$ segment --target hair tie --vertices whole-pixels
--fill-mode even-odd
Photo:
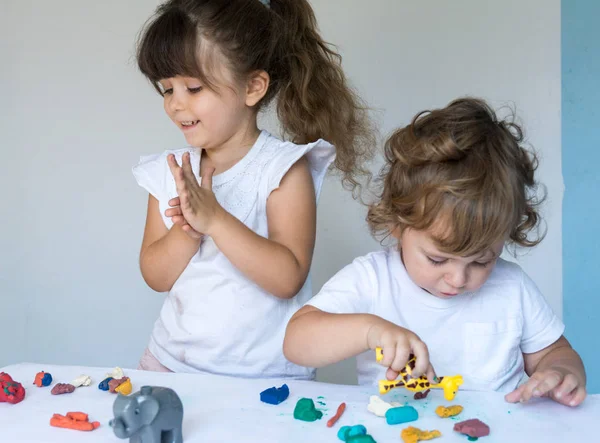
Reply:
[[[270,0],[259,0],[262,4],[269,8],[270,8],[270,2],[271,4]]]

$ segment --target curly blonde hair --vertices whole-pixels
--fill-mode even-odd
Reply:
[[[451,102],[447,107],[417,114],[410,125],[395,131],[385,144],[385,164],[377,180],[380,187],[379,201],[370,206],[367,219],[373,235],[383,237],[407,229],[426,230],[442,220],[446,229],[434,238],[442,252],[462,256],[470,256],[481,252],[503,239],[514,245],[533,247],[544,238],[539,232],[540,216],[537,209],[543,198],[537,196],[538,184],[533,178],[538,162],[537,155],[523,146],[523,129],[513,121],[499,120],[494,112],[482,99],[462,98]]]

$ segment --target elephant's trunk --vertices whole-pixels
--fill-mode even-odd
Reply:
[[[128,428],[127,428],[122,420],[118,418],[114,418],[116,419],[110,420],[109,424],[113,429],[114,432],[117,437],[123,439],[123,438],[127,438],[131,436]]]

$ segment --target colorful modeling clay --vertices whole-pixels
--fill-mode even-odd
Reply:
[[[65,383],[58,383],[52,388],[51,393],[51,394],[56,395],[71,393],[76,389],[73,385]]]
[[[308,398],[301,398],[297,403],[294,410],[294,418],[299,420],[311,422],[322,418],[323,413],[319,410],[316,409],[313,400]]]
[[[115,367],[112,372],[108,373],[106,373],[105,378],[109,378],[119,379],[124,377],[124,373],[122,369],[119,367]]]
[[[112,393],[117,393],[116,388],[120,386],[121,384],[126,382],[126,381],[130,379],[127,377],[123,377],[119,379],[113,379],[108,382],[109,390]]]
[[[20,402],[24,399],[25,395],[25,390],[21,384],[21,383],[14,381],[10,375],[4,372],[0,372],[0,402],[7,402],[12,404],[16,404]]]
[[[416,392],[431,389],[443,389],[445,399],[449,401],[453,400],[459,388],[463,383],[463,379],[461,375],[438,377],[437,383],[431,384],[425,375],[415,378],[412,377],[412,372],[415,368],[416,358],[413,354],[410,354],[408,364],[400,371],[399,375],[401,378],[393,381],[383,380],[379,380],[379,388],[380,394],[384,394],[395,388],[403,387],[410,391]],[[383,349],[377,346],[376,351],[376,360],[380,363],[383,359]]]
[[[109,389],[109,382],[114,379],[111,377],[109,377],[105,379],[98,385],[99,390],[108,391]]]
[[[92,381],[90,376],[86,375],[80,375],[69,384],[73,385],[75,388],[83,386],[88,386],[90,385]]]
[[[389,408],[385,415],[386,419],[386,422],[390,425],[400,424],[409,422],[414,421],[418,419],[418,413],[414,407],[410,406],[405,406],[401,407]]]
[[[413,427],[409,427],[402,430],[401,435],[402,440],[406,443],[417,443],[418,441],[429,440],[439,437],[442,435],[439,430],[429,431],[423,431],[417,428]]]
[[[356,425],[354,426],[344,426],[340,428],[337,435],[339,439],[348,443],[376,443],[374,439],[368,434],[366,428],[362,425]]]
[[[444,418],[452,417],[457,415],[461,413],[463,409],[463,407],[459,405],[455,405],[447,407],[442,406],[438,406],[435,411],[435,412],[439,417]]]
[[[126,380],[120,384],[115,388],[115,392],[126,396],[130,394],[132,391],[132,385],[130,379],[127,377],[125,377]]]
[[[43,371],[37,373],[34,380],[34,384],[39,387],[48,386],[52,383],[52,377],[50,373],[46,373]]]
[[[327,427],[332,427],[339,419],[345,410],[346,406],[346,405],[343,401],[338,408],[335,415],[333,417],[329,419],[327,423]]]
[[[413,397],[415,400],[419,400],[424,399],[426,398],[430,391],[430,389],[425,390],[427,391],[420,392],[416,392]]]
[[[272,387],[265,390],[260,393],[260,400],[263,402],[274,405],[277,405],[284,401],[288,398],[289,394],[289,389],[287,385],[283,384],[280,388]]]
[[[51,426],[71,429],[83,431],[92,431],[100,426],[100,422],[89,422],[88,415],[84,413],[80,412],[68,412],[65,416],[58,414],[54,414],[50,421]]]
[[[467,435],[471,437],[477,438],[486,436],[490,434],[490,430],[489,426],[482,422],[478,419],[471,419],[454,424],[454,431]]]
[[[385,417],[387,410],[391,408],[400,406],[400,403],[394,402],[388,403],[383,400],[379,397],[374,395],[370,397],[370,401],[368,407],[367,405],[367,410],[380,417]]]

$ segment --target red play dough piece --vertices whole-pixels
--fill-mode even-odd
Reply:
[[[68,393],[72,393],[75,389],[76,388],[72,385],[67,383],[58,383],[52,388],[51,393],[51,394],[56,395]]]
[[[10,375],[1,371],[0,376],[0,402],[7,402],[13,404],[19,403],[24,399],[25,395],[25,390],[21,384],[21,383],[14,381]]]
[[[109,386],[109,391],[112,393],[116,393],[116,388],[121,384],[127,381],[128,379],[128,377],[123,377],[120,379],[114,379],[110,380],[108,384]]]
[[[490,430],[489,426],[482,422],[478,419],[471,419],[454,424],[454,430],[460,433],[465,434],[471,437],[482,437],[486,436],[490,434]]]

